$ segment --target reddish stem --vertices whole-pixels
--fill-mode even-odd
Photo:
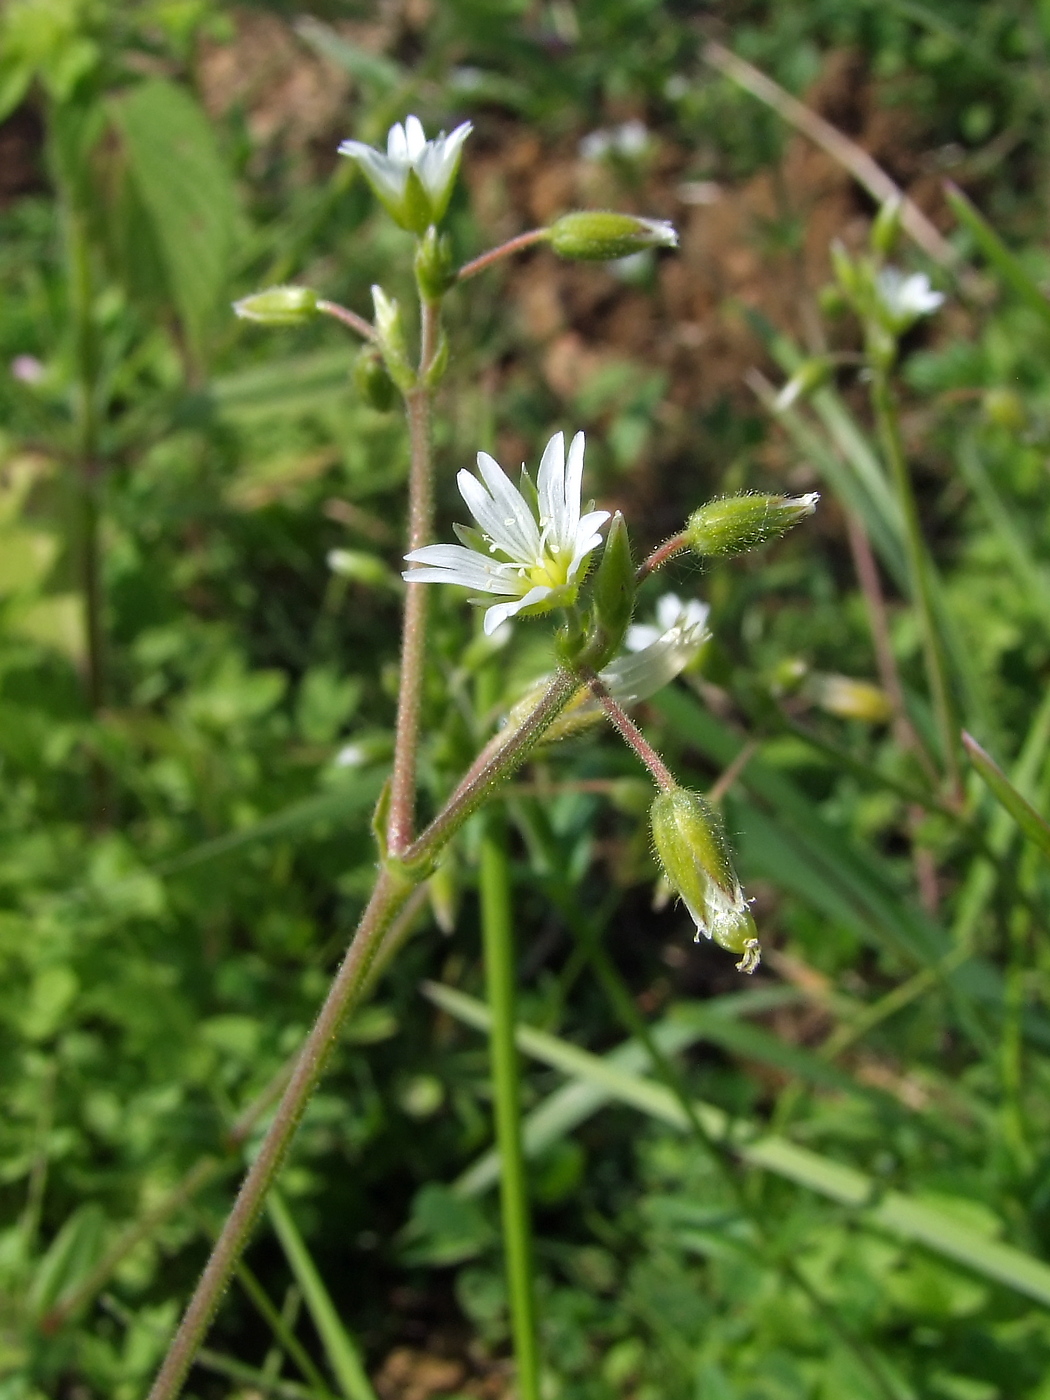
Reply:
[[[651,573],[660,568],[675,555],[687,547],[688,542],[684,532],[672,537],[653,551],[647,559],[640,564],[635,574],[635,582],[640,583]]]
[[[366,340],[373,340],[375,336],[374,327],[367,321],[356,313],[336,303],[326,300],[318,300],[317,305],[317,310],[338,320]]]
[[[457,281],[464,281],[489,267],[498,261],[545,240],[550,231],[544,227],[523,233],[492,249],[460,268],[457,277]]]

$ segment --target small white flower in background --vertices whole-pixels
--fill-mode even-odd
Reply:
[[[680,632],[684,641],[696,641],[697,648],[709,635],[706,626],[710,606],[697,599],[683,600],[673,593],[666,593],[659,598],[656,604],[656,623],[633,623],[628,627],[624,643],[630,652],[640,652],[665,637],[672,631]]]
[[[410,114],[403,125],[397,123],[389,130],[386,153],[354,140],[345,140],[338,148],[339,153],[357,161],[378,199],[398,223],[414,232],[421,233],[430,225],[438,222],[446,210],[458,169],[463,145],[472,130],[472,123],[464,122],[447,136],[443,130],[435,139],[427,140],[422,124],[416,116]]]
[[[900,331],[906,330],[921,316],[932,314],[943,304],[944,296],[932,288],[928,277],[923,273],[906,274],[894,266],[887,266],[876,273],[875,286],[880,305],[895,330]]]
[[[629,160],[636,160],[645,154],[650,144],[650,136],[646,125],[638,119],[632,119],[616,127],[599,129],[583,137],[579,144],[579,153],[584,159],[597,161],[607,156],[616,156]]]
[[[515,487],[493,458],[482,451],[476,456],[481,480],[462,470],[457,479],[460,492],[480,528],[455,526],[461,544],[427,545],[404,556],[408,562],[423,566],[406,571],[403,576],[411,584],[435,582],[459,585],[506,600],[487,608],[483,631],[490,637],[507,618],[520,614],[534,616],[575,601],[587,556],[600,542],[599,528],[610,518],[607,511],[580,512],[585,440],[583,432],[576,434],[566,456],[562,432],[551,437],[542,456],[535,488],[523,470],[523,486],[534,505]]]

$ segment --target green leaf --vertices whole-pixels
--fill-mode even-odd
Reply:
[[[962,741],[971,762],[1002,807],[1013,817],[1024,833],[1046,856],[1050,859],[1050,825],[1017,789],[990,756],[972,736],[964,731]]]
[[[42,1315],[64,1294],[70,1292],[89,1271],[101,1255],[104,1241],[105,1217],[98,1203],[88,1203],[80,1207],[67,1219],[39,1264],[30,1288],[29,1303],[35,1315]]]
[[[324,1347],[328,1363],[346,1400],[377,1400],[365,1371],[357,1346],[341,1322],[334,1304],[292,1216],[276,1188],[271,1188],[267,1203],[269,1217]]]
[[[237,208],[233,185],[206,115],[186,89],[161,79],[151,79],[111,103],[111,112],[124,140],[130,174],[149,217],[165,268],[169,289],[195,351],[201,356],[226,289],[230,258],[237,230]]]

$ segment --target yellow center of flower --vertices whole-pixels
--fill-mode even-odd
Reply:
[[[562,551],[554,550],[546,553],[542,562],[535,565],[527,571],[526,577],[531,587],[538,587],[560,588],[568,582],[568,568],[571,558],[568,551],[564,551],[564,558],[560,557]]]

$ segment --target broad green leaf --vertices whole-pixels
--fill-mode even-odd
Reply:
[[[971,762],[1000,804],[1014,819],[1025,834],[1046,856],[1050,858],[1050,825],[1015,787],[990,756],[970,734],[963,732],[962,741]]]
[[[111,112],[124,140],[130,172],[142,203],[149,216],[166,272],[170,292],[198,356],[203,353],[215,315],[226,291],[229,264],[237,229],[237,209],[233,184],[220,153],[208,118],[187,90],[163,79],[151,79],[111,103]]]
[[[922,1245],[1050,1308],[1050,1266],[1014,1247],[990,1238],[986,1230],[969,1225],[955,1213],[897,1191],[881,1193],[877,1182],[861,1172],[776,1136],[764,1136],[753,1126],[732,1122],[722,1109],[698,1100],[692,1106],[706,1134],[726,1141],[742,1159],[859,1212],[861,1221]],[[633,1106],[644,1113],[679,1130],[689,1130],[689,1120],[680,1102],[669,1089],[545,1032],[519,1025],[515,1038],[522,1052],[604,1093],[607,1098]],[[423,986],[424,994],[447,1013],[478,1030],[488,1031],[491,1016],[486,1005],[450,988],[427,981]]]
[[[105,1217],[100,1205],[93,1202],[82,1205],[67,1219],[38,1265],[29,1293],[30,1308],[37,1315],[43,1314],[64,1294],[69,1293],[88,1272],[101,1255],[104,1241]]]
[[[377,1400],[364,1369],[358,1347],[344,1326],[298,1228],[282,1197],[276,1188],[271,1188],[267,1201],[268,1214],[323,1345],[329,1365],[346,1400]]]

